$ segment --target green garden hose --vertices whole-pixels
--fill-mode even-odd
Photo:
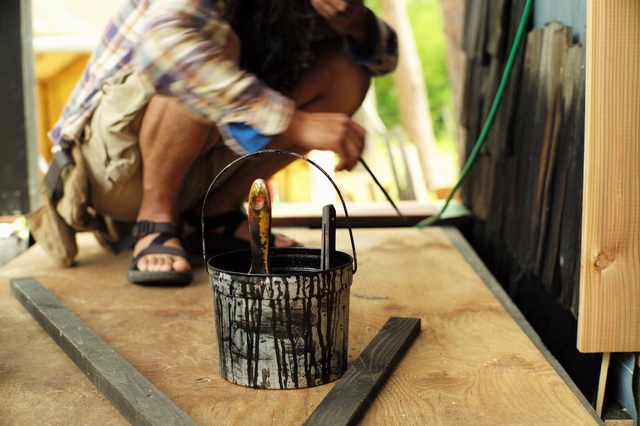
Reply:
[[[509,80],[517,54],[523,38],[531,12],[533,0],[527,0],[519,26],[504,72],[489,113],[481,132],[456,184],[454,186],[440,211],[435,215],[424,219],[415,225],[420,228],[432,225],[439,221],[450,203],[454,195],[460,187],[466,178],[475,162],[476,158],[486,139],[488,133],[493,123],[507,84]]]

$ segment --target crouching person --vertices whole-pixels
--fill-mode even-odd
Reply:
[[[239,156],[266,148],[280,148],[303,154],[311,149],[335,151],[339,159],[337,169],[349,170],[356,165],[364,146],[364,130],[350,118],[364,99],[371,77],[393,71],[397,61],[396,33],[358,0],[150,0],[142,1],[126,0],[120,4],[50,136],[57,153],[45,181],[49,197],[43,209],[31,217],[33,235],[52,255],[68,265],[76,255],[74,232],[91,230],[112,250],[133,249],[128,279],[137,284],[186,285],[194,278],[188,256],[201,251],[200,215],[204,193],[219,171]],[[241,165],[226,177],[210,197],[205,220],[207,245],[223,251],[248,247],[249,231],[242,204],[254,178],[268,178],[293,160],[290,156],[263,156]],[[282,235],[274,236],[273,246],[288,247],[298,243]]]

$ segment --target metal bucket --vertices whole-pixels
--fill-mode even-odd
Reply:
[[[251,251],[246,250],[224,253],[206,260],[206,246],[203,251],[212,288],[219,360],[219,372],[224,379],[236,384],[255,388],[272,389],[287,389],[312,387],[339,379],[347,369],[350,288],[357,264],[351,226],[348,227],[354,257],[336,250],[328,269],[321,270],[321,250],[314,248],[271,248],[270,261],[271,274],[249,274]],[[315,166],[330,180],[340,197],[348,224],[349,218],[343,198],[334,182],[317,164],[297,154],[279,150],[265,150],[239,158],[221,171],[211,184],[207,196],[217,180],[230,166],[247,157],[267,153],[289,154],[301,158]]]

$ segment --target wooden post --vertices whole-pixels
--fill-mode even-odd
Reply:
[[[0,1],[0,37],[3,43],[0,52],[0,114],[0,215],[26,214],[39,203],[37,156],[37,141],[35,111],[35,84],[31,32],[31,11],[30,0]]]
[[[582,226],[581,277],[577,346],[581,352],[640,352],[640,119],[640,5],[637,0],[588,0],[586,54],[585,170]]]
[[[611,357],[611,353],[607,352],[603,354],[597,394],[596,405],[596,412],[601,418],[602,416],[604,401],[606,386],[610,364]]]
[[[446,39],[448,72],[455,114],[455,121],[456,135],[458,143],[458,153],[461,158],[465,158],[464,142],[466,139],[466,129],[461,124],[460,118],[464,100],[464,85],[466,72],[467,56],[463,49],[464,21],[466,2],[465,0],[441,0],[440,4],[443,17],[443,23]]]
[[[399,106],[402,117],[402,125],[406,129],[413,144],[415,144],[423,171],[425,182],[428,190],[433,191],[437,185],[435,179],[438,168],[437,153],[426,87],[411,25],[407,15],[406,4],[404,0],[385,0],[381,2],[385,19],[394,27],[398,34],[400,57],[397,69],[394,74],[394,79],[398,90]]]

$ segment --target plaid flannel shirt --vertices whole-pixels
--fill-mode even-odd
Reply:
[[[102,97],[100,87],[102,82],[119,70],[137,68],[155,89],[157,93],[176,97],[186,106],[205,121],[215,123],[220,129],[228,146],[240,154],[255,151],[268,143],[270,136],[286,131],[294,106],[292,100],[268,87],[255,76],[240,69],[222,54],[230,29],[229,24],[220,17],[224,1],[206,0],[123,0],[108,24],[82,76],[49,136],[54,146],[83,142],[85,135],[85,129]],[[346,41],[347,49],[356,61],[368,67],[374,76],[393,71],[397,62],[397,41],[395,33],[390,27],[370,13],[372,27],[375,32],[375,44],[370,55],[364,55],[353,42]],[[236,122],[264,137],[258,145],[237,140],[228,127]]]

